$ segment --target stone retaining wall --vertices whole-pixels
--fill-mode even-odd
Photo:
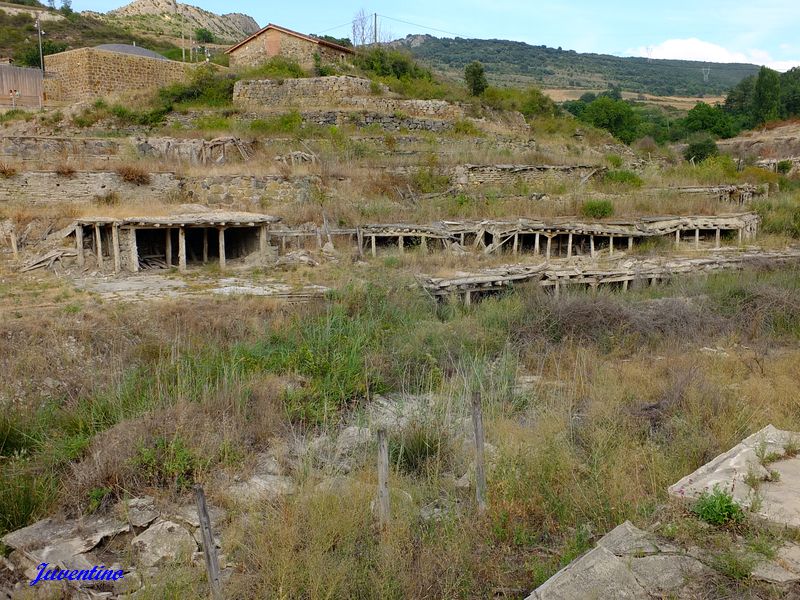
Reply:
[[[478,185],[513,185],[517,183],[534,183],[549,180],[579,180],[602,172],[604,168],[587,165],[563,166],[537,165],[459,165],[454,169],[453,180],[455,185],[463,187]]]
[[[68,176],[62,176],[53,171],[29,171],[0,179],[0,203],[21,202],[32,205],[63,204],[82,204],[100,200],[114,194],[118,203],[150,201],[194,202],[203,204],[260,203],[262,199],[279,202],[301,200],[308,196],[308,190],[316,178],[310,177],[301,177],[286,179],[280,176],[228,176],[182,177],[172,173],[150,173],[150,184],[138,185],[126,182],[114,171],[78,171]]]

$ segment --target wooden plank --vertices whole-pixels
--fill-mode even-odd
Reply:
[[[213,600],[221,600],[223,599],[219,564],[212,529],[210,518],[208,512],[205,496],[202,486],[198,484],[194,485],[196,505],[200,526],[203,550],[209,583]]]
[[[380,428],[377,433],[378,439],[378,509],[380,526],[384,528],[388,525],[390,518],[390,501],[388,481],[389,471],[388,448],[387,430]]]
[[[77,258],[77,263],[79,267],[83,268],[85,263],[84,251],[83,244],[84,244],[83,237],[83,225],[77,224],[75,230]],[[17,258],[16,239],[13,230],[11,236],[12,244],[12,249],[15,259]]]
[[[479,513],[485,512],[487,507],[486,488],[485,462],[484,451],[484,430],[482,413],[481,392],[473,392],[472,397],[472,416],[475,439],[475,465],[476,487],[476,499]]]

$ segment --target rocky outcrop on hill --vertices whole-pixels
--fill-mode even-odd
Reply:
[[[204,28],[212,32],[216,42],[238,42],[261,28],[251,16],[239,13],[233,13],[218,15],[195,6],[179,3],[174,0],[134,0],[134,2],[112,11],[101,17],[113,21],[135,21],[139,28],[151,29],[157,33],[180,36],[182,28],[186,34],[193,34],[196,29]],[[143,16],[147,22],[142,24]]]

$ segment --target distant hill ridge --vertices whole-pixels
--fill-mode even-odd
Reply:
[[[244,39],[261,28],[251,16],[239,13],[232,13],[219,15],[192,5],[179,3],[174,0],[134,0],[134,2],[104,14],[92,13],[97,17],[122,27],[136,29],[138,33],[180,37],[181,33],[192,35],[197,28],[209,29],[219,43],[233,43]]]
[[[491,82],[503,85],[536,85],[553,88],[565,88],[602,89],[614,84],[627,91],[666,95],[693,96],[724,94],[744,78],[758,72],[759,66],[739,63],[725,64],[678,60],[652,60],[644,58],[582,53],[513,41],[492,39],[440,38],[429,35],[411,35],[392,42],[393,46],[407,49],[417,58],[450,76],[461,77],[466,64],[479,59],[485,66]],[[703,68],[710,68],[706,81]]]

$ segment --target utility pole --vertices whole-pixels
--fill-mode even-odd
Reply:
[[[36,23],[35,25],[37,29],[38,35],[38,40],[40,60],[40,66],[44,78],[45,72],[45,67],[43,55],[42,36],[42,31],[41,24],[40,13],[37,13]]]
[[[374,13],[374,32],[373,30],[374,38],[374,43],[376,47],[378,43],[378,17],[377,13]]]

